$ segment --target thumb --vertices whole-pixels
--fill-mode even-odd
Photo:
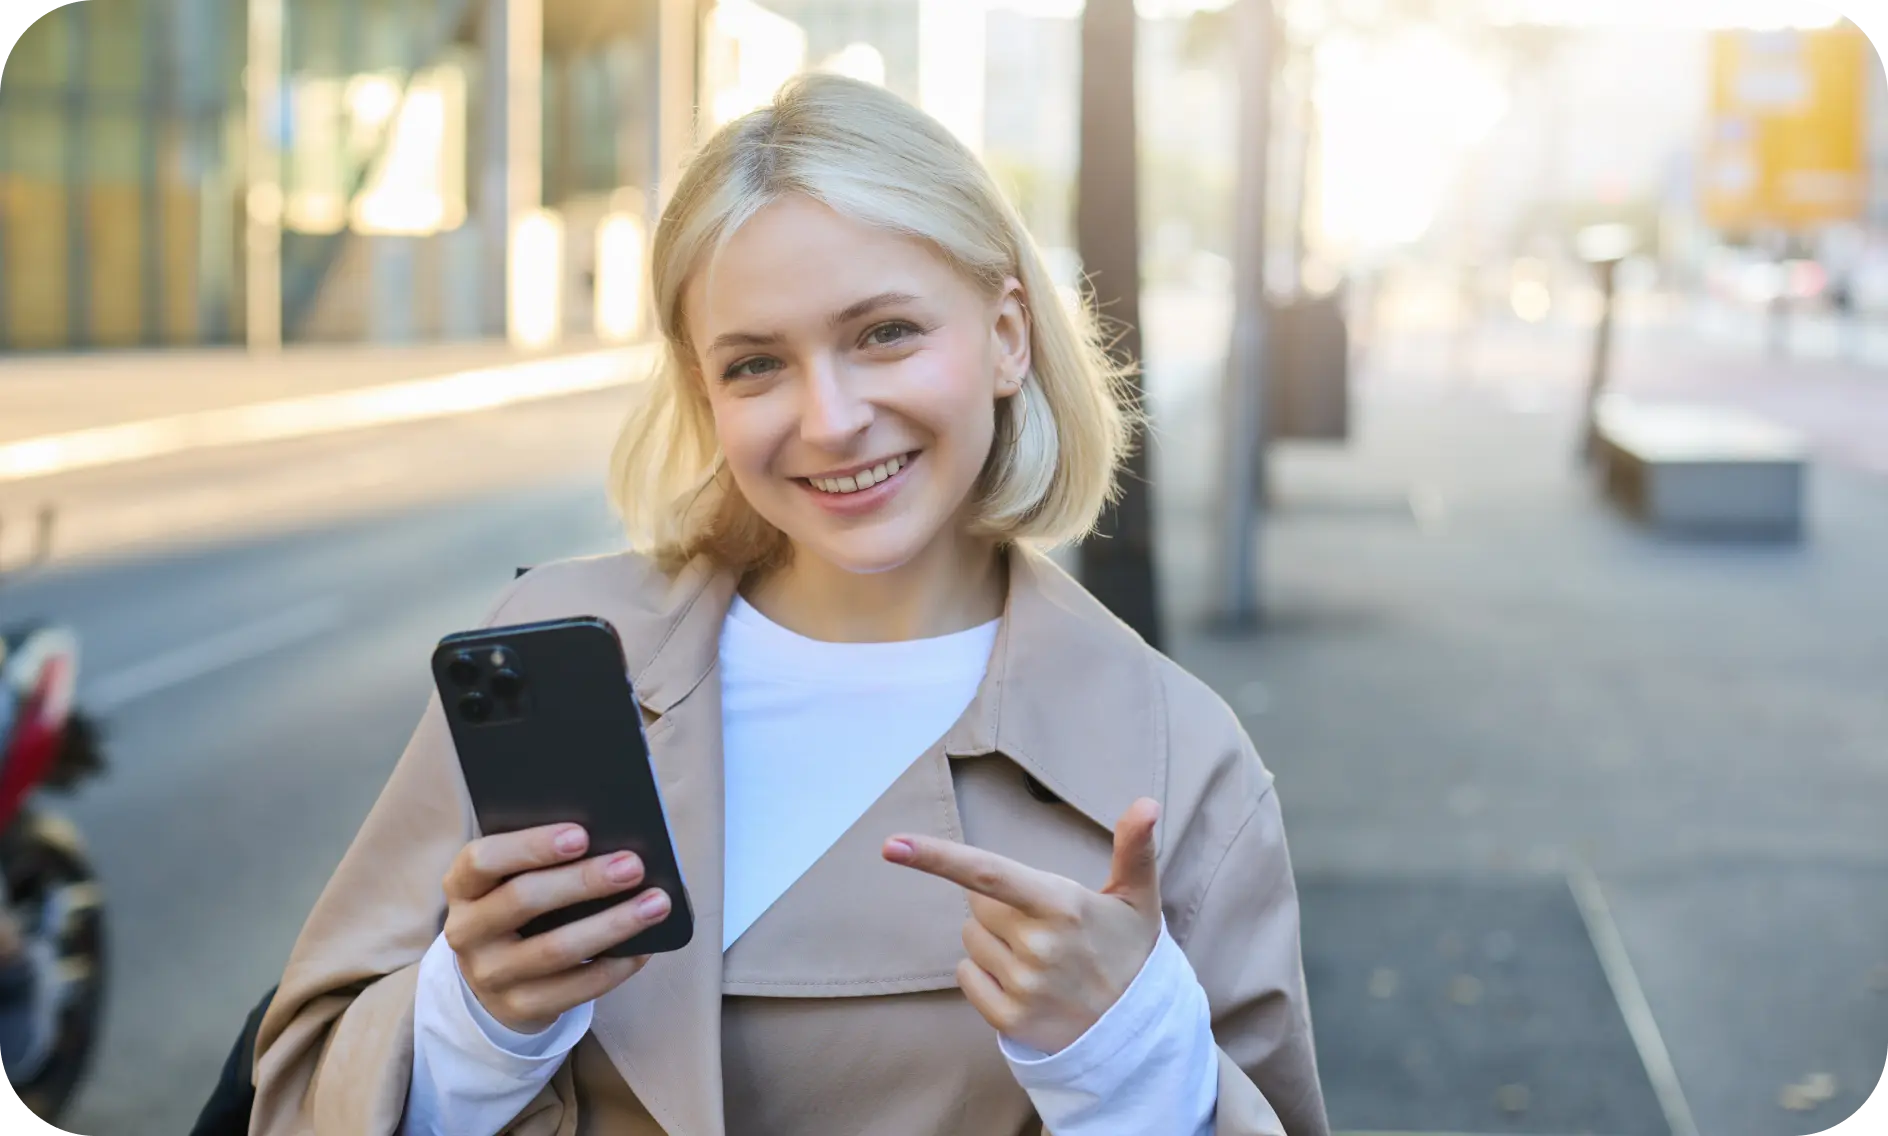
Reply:
[[[1160,804],[1149,798],[1140,798],[1120,817],[1115,829],[1110,877],[1103,893],[1120,897],[1144,914],[1158,913],[1160,905],[1154,832],[1160,813]]]

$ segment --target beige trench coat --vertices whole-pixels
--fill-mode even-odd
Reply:
[[[1163,802],[1158,858],[1165,918],[1208,995],[1220,1052],[1218,1134],[1326,1136],[1301,960],[1297,898],[1272,781],[1232,712],[1208,688],[1145,644],[1042,554],[1017,549],[1009,554],[1010,594],[986,678],[964,714],[724,956],[721,947],[723,816],[718,638],[736,580],[700,562],[671,578],[630,553],[578,559],[539,567],[510,585],[486,623],[511,624],[578,614],[606,617],[622,636],[698,924],[690,946],[661,956],[596,1004],[593,1027],[548,1086],[505,1130],[517,1136],[840,1136],[1019,1136],[1042,1127],[999,1054],[996,1035],[955,988],[967,902],[957,886],[881,861],[883,837],[909,830],[967,842],[1099,888],[1109,872],[1112,823],[1140,795]],[[399,1127],[411,1072],[416,965],[443,925],[442,876],[476,825],[436,696],[366,822],[307,920],[259,1034],[254,1136],[388,1136]],[[1031,794],[1027,774],[1061,800]]]

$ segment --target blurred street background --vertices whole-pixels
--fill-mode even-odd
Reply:
[[[1333,1126],[1349,1133],[1781,1136],[1823,1131],[1855,1113],[1883,1077],[1888,1028],[1888,78],[1863,33],[1820,5],[1792,0],[184,0],[180,0],[84,0],[30,26],[0,75],[0,624],[56,618],[82,638],[81,702],[105,719],[110,773],[65,802],[103,877],[109,951],[104,1041],[65,1129],[105,1136],[185,1131],[424,707],[431,644],[479,617],[516,567],[621,546],[602,488],[609,444],[649,357],[644,247],[689,146],[807,68],[880,81],[924,106],[979,152],[1010,191],[1069,291],[1090,286],[1139,341],[1152,438],[1110,542],[1064,553],[1112,604],[1234,705],[1278,779],[1299,884],[1317,1042]],[[42,560],[37,517],[56,514]]]

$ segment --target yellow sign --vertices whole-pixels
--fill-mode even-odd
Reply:
[[[1712,122],[1703,162],[1701,189],[1706,220],[1717,228],[1746,231],[1767,228],[1794,230],[1863,218],[1867,187],[1866,139],[1868,54],[1873,49],[1860,29],[1847,22],[1827,29],[1715,32],[1712,50]]]

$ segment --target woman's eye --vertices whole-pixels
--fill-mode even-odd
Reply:
[[[875,326],[866,333],[865,340],[869,346],[888,346],[897,344],[909,337],[920,333],[919,329],[914,325],[904,321],[892,321]]]
[[[778,366],[778,361],[770,357],[755,357],[737,362],[725,370],[723,376],[724,380],[730,380],[748,377],[757,377],[770,372]]]

